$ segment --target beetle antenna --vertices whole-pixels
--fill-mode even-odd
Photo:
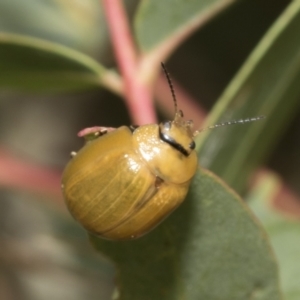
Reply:
[[[178,108],[177,101],[174,88],[169,74],[163,62],[161,62],[161,65],[166,76],[171,92],[174,104],[175,110],[175,119],[178,112]]]
[[[194,132],[193,136],[195,137],[196,136],[201,132],[212,129],[224,126],[230,125],[243,124],[257,121],[261,120],[265,118],[266,117],[262,115],[262,116],[255,117],[243,119],[238,120],[234,120],[221,123],[216,124],[211,126],[209,126],[205,128],[203,128]]]

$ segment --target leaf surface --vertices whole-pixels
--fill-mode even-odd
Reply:
[[[282,284],[282,289],[285,300],[296,300],[300,299],[300,262],[299,258],[300,248],[300,241],[299,237],[300,229],[300,224],[299,219],[288,217],[284,215],[279,211],[274,208],[271,201],[274,197],[274,192],[278,189],[281,184],[279,179],[275,176],[267,176],[248,197],[250,207],[263,225],[267,233],[279,263],[280,277]]]
[[[24,90],[34,92],[56,92],[74,90],[79,90],[98,87],[101,82],[101,77],[105,70],[100,64],[91,58],[77,51],[62,45],[35,38],[19,35],[7,33],[0,33],[0,88],[5,89]]]
[[[187,198],[181,207],[172,214],[168,219],[147,235],[135,241],[123,242],[113,242],[91,237],[93,245],[116,263],[119,275],[118,280],[120,299],[125,300],[141,299],[145,300],[162,299],[174,299],[239,300],[244,299],[259,300],[274,300],[281,299],[278,284],[277,267],[265,233],[238,196],[221,181],[208,171],[201,169],[197,173]]]
[[[236,0],[183,0],[173,0],[155,1],[143,0],[140,5],[135,17],[135,32],[138,43],[143,52],[148,52],[162,44],[173,43],[175,40],[188,35],[194,30],[231,4],[238,1]]]

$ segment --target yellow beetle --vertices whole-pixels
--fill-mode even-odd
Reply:
[[[154,228],[183,202],[188,191],[190,183],[198,167],[198,162],[195,147],[194,136],[200,132],[192,133],[192,121],[184,121],[182,112],[177,109],[177,104],[171,81],[163,65],[171,89],[175,107],[175,115],[174,120],[159,124],[153,124],[136,127],[129,127],[123,126],[117,129],[100,127],[84,130],[78,134],[88,140],[84,147],[77,153],[73,153],[73,157],[64,171],[62,179],[62,189],[67,206],[73,216],[86,230],[100,237],[112,240],[126,240],[138,238]],[[253,121],[259,118],[228,122],[209,127]]]

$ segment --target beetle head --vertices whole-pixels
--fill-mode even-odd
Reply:
[[[175,113],[175,117],[173,121],[169,121],[161,123],[159,127],[160,138],[164,141],[169,144],[174,148],[186,156],[188,156],[195,148],[195,143],[193,139],[193,134],[192,130],[193,126],[193,121],[189,120],[187,121],[183,119],[183,114],[181,110],[180,110]]]
[[[174,120],[165,122],[160,124],[159,129],[160,138],[186,156],[188,156],[195,148],[195,143],[193,139],[193,135],[192,131],[193,125],[193,121],[191,120],[186,121],[183,117],[183,112],[178,109],[177,101],[174,89],[169,75],[163,63],[160,63],[165,73],[171,92],[174,104],[175,112]]]

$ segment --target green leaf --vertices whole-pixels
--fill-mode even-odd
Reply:
[[[246,299],[259,300],[274,300],[281,299],[278,284],[277,266],[265,234],[248,209],[236,194],[210,172],[201,169],[197,173],[187,198],[181,207],[171,215],[168,219],[147,235],[135,241],[123,242],[114,242],[102,240],[91,236],[92,243],[103,253],[116,263],[119,273],[118,281],[121,300],[175,299],[236,300]]]
[[[0,33],[0,88],[5,89],[24,90],[38,92],[54,92],[79,90],[98,87],[101,83],[101,77],[104,73],[105,69],[93,59],[83,54],[62,45],[31,37],[6,33]]]
[[[0,31],[30,36],[40,38],[61,44],[85,53],[97,55],[98,59],[107,56],[108,34],[101,8],[98,1],[90,0],[81,0],[77,1],[69,0],[28,0],[24,1],[14,0],[0,0]]]
[[[270,29],[220,98],[207,121],[209,125],[218,123],[223,121],[265,115],[266,119],[255,124],[248,124],[244,126],[228,126],[198,135],[198,149],[200,153],[201,163],[204,167],[208,168],[220,176],[231,186],[240,191],[244,190],[248,178],[259,164],[265,159],[276,143],[299,109],[300,85],[300,41],[299,37],[300,27],[300,1],[293,1]]]
[[[274,196],[274,191],[278,190],[278,179],[272,176],[265,179],[249,196],[249,205],[262,223],[270,238],[270,240],[278,260],[283,294],[285,300],[296,300],[300,299],[300,262],[299,258],[300,250],[300,241],[299,237],[300,229],[300,222],[283,216],[280,212],[275,210],[270,205],[271,201]]]
[[[141,49],[145,52],[149,51],[163,43],[167,43],[175,37],[180,36],[179,38],[186,36],[197,27],[204,23],[214,15],[222,10],[229,5],[237,1],[238,0],[188,0],[173,0],[155,1],[143,0],[140,5],[135,17],[135,30],[137,41]]]

